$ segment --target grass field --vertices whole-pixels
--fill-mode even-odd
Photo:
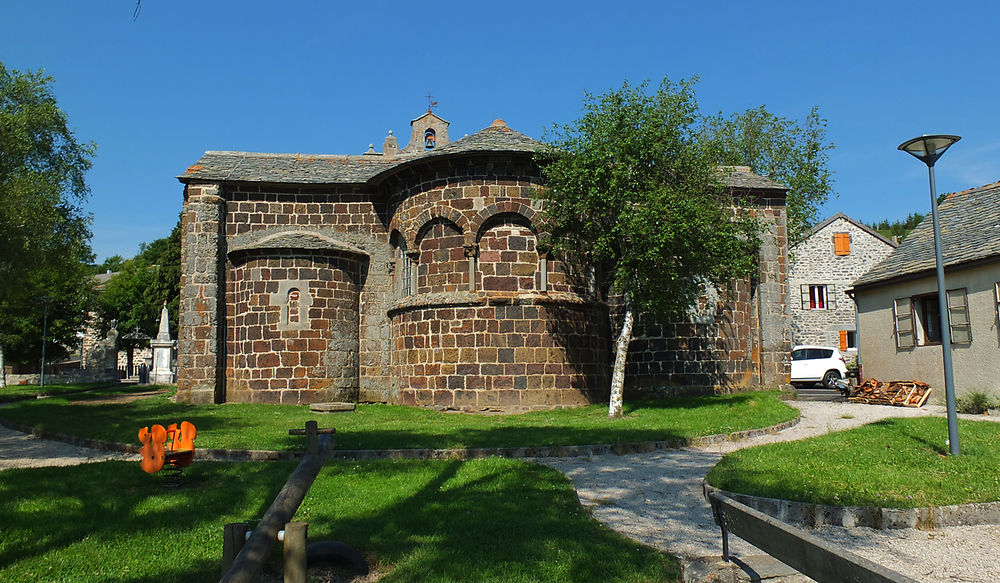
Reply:
[[[0,403],[11,402],[26,399],[36,398],[40,396],[62,395],[110,387],[117,388],[121,386],[116,383],[91,383],[89,384],[70,384],[66,385],[60,384],[47,385],[43,387],[35,385],[9,385],[0,390]]]
[[[262,449],[273,450],[302,449],[302,437],[288,437],[287,429],[304,426],[305,420],[317,419],[321,426],[333,426],[337,431],[337,449],[509,447],[596,444],[688,438],[771,426],[797,417],[797,411],[780,400],[777,391],[658,401],[627,401],[624,419],[608,420],[606,405],[509,415],[473,415],[389,405],[359,405],[356,412],[329,414],[313,413],[305,406],[290,406],[247,404],[187,405],[172,402],[164,395],[126,403],[88,405],[86,399],[113,393],[109,390],[14,403],[0,410],[1,417],[23,424],[79,436],[136,444],[138,428],[155,423],[166,424],[187,420],[198,428],[197,446],[207,448]]]
[[[939,418],[885,419],[857,429],[834,433],[810,439],[744,449],[727,455],[707,476],[708,483],[724,490],[768,497],[822,504],[914,508],[1000,500],[1000,424],[986,421],[959,420],[961,456],[948,456],[946,420]]]
[[[569,481],[555,470],[536,464],[495,458],[482,460],[327,462],[294,519],[309,521],[309,540],[340,540],[362,552],[386,583],[471,581],[607,583],[678,581],[678,564],[672,557],[635,543],[601,526],[581,507]],[[259,518],[293,469],[294,463],[195,463],[185,472],[180,490],[161,489],[159,476],[146,475],[135,463],[104,462],[73,467],[7,470],[0,473],[0,581],[151,582],[163,583],[217,580],[220,574],[223,524]]]

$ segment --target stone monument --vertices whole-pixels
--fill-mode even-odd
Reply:
[[[154,384],[171,384],[175,382],[175,373],[171,366],[176,342],[170,338],[167,302],[164,301],[160,316],[159,329],[156,338],[149,341],[153,354],[153,363],[149,381]]]

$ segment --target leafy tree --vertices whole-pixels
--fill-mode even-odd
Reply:
[[[636,87],[626,83],[619,89],[597,96],[585,94],[583,117],[568,125],[554,128],[548,146],[539,160],[547,186],[540,194],[544,202],[542,215],[548,243],[556,253],[602,267],[598,271],[602,283],[623,296],[624,310],[612,378],[609,418],[621,416],[625,362],[636,309],[663,318],[679,318],[695,303],[705,284],[724,286],[734,278],[749,275],[756,267],[757,224],[720,184],[714,153],[704,141],[692,79],[675,84],[665,79],[654,92],[644,83]]]
[[[917,213],[911,213],[906,219],[890,222],[886,219],[873,223],[869,226],[883,236],[888,238],[897,237],[900,242],[918,225],[922,222],[925,216]],[[937,203],[940,204],[940,198]]]
[[[105,259],[101,264],[97,265],[97,264],[90,266],[91,270],[95,275],[116,272],[120,271],[124,265],[125,259],[120,255],[116,254]]]
[[[84,178],[96,149],[95,144],[80,142],[69,128],[66,114],[59,109],[52,91],[53,79],[40,72],[21,72],[7,68],[0,62],[0,234],[0,335],[0,371],[5,357],[28,360],[40,351],[45,298],[49,298],[50,350],[56,353],[75,342],[75,333],[82,324],[90,294],[91,276],[85,264],[91,261],[89,218],[78,205],[90,194]],[[4,385],[4,376],[0,373],[0,386]]]
[[[761,106],[726,117],[721,113],[706,118],[704,131],[720,164],[749,166],[753,172],[770,178],[788,187],[787,202],[787,223],[789,243],[793,244],[801,240],[818,218],[819,209],[834,192],[832,173],[827,167],[829,158],[828,153],[835,146],[826,140],[826,120],[820,117],[815,106],[801,123],[778,116]]]
[[[125,335],[136,328],[149,335],[156,335],[163,302],[167,300],[172,338],[176,338],[179,300],[180,265],[180,220],[168,236],[140,246],[140,253],[134,258],[123,262],[116,275],[109,280],[98,299],[98,310],[102,331],[107,331],[112,320],[118,320],[118,330]]]

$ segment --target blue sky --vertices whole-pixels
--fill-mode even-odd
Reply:
[[[115,253],[132,257],[140,244],[168,235],[181,209],[182,187],[175,177],[207,150],[360,154],[391,130],[406,143],[409,121],[426,111],[428,92],[440,103],[435,112],[451,122],[451,139],[477,131],[499,116],[518,131],[541,139],[546,128],[577,118],[585,91],[599,93],[629,80],[700,77],[697,94],[704,112],[732,112],[763,104],[778,115],[801,120],[815,104],[828,122],[828,137],[837,145],[830,159],[838,195],[824,206],[821,219],[840,211],[865,222],[930,211],[926,167],[895,148],[904,140],[926,133],[954,133],[963,137],[936,165],[939,193],[960,190],[1000,180],[1000,121],[997,114],[1000,4],[989,2],[775,2],[671,1],[649,2],[405,2],[143,0],[139,19],[132,21],[134,0],[90,2],[34,0],[0,6],[0,60],[12,69],[43,69],[56,79],[55,93],[80,138],[98,142],[98,155],[89,176],[95,252],[100,260]]]

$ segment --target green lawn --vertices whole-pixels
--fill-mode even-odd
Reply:
[[[75,393],[110,387],[121,387],[116,383],[93,383],[89,384],[72,384],[64,385],[60,384],[48,385],[41,387],[37,385],[10,385],[0,389],[0,403],[10,402],[20,400],[34,398],[41,396],[57,395],[71,393]]]
[[[382,573],[384,583],[478,581],[531,582],[666,582],[679,580],[677,560],[625,538],[601,526],[581,507],[569,481],[555,470],[536,464],[493,458],[474,461],[328,461],[295,518],[308,521],[310,540],[339,540],[355,547]],[[71,467],[0,471],[0,581],[149,582],[165,583],[216,580],[221,574],[222,527],[226,523],[259,518],[294,468],[293,463],[196,463],[185,471],[182,488],[168,491],[159,487],[160,477],[143,474],[136,463],[107,462]]]
[[[725,456],[707,476],[708,483],[721,489],[760,496],[823,504],[913,508],[1000,500],[1000,423],[959,420],[961,456],[948,456],[946,420],[938,418],[884,419],[857,429],[839,432],[801,441],[774,444],[741,450]]]
[[[197,446],[209,448],[264,449],[273,450],[302,449],[304,438],[288,436],[287,429],[304,426],[305,420],[316,419],[321,425],[337,428],[337,449],[514,447],[527,446],[602,444],[688,438],[771,426],[797,417],[797,410],[780,401],[778,392],[757,392],[722,396],[656,401],[626,402],[624,419],[607,420],[607,405],[509,415],[469,415],[390,405],[359,405],[355,413],[315,414],[306,407],[252,404],[188,405],[170,402],[164,395],[124,404],[80,405],[91,394],[60,397],[14,403],[0,410],[1,417],[23,424],[86,437],[138,444],[137,431],[145,425],[190,421],[198,428]]]

